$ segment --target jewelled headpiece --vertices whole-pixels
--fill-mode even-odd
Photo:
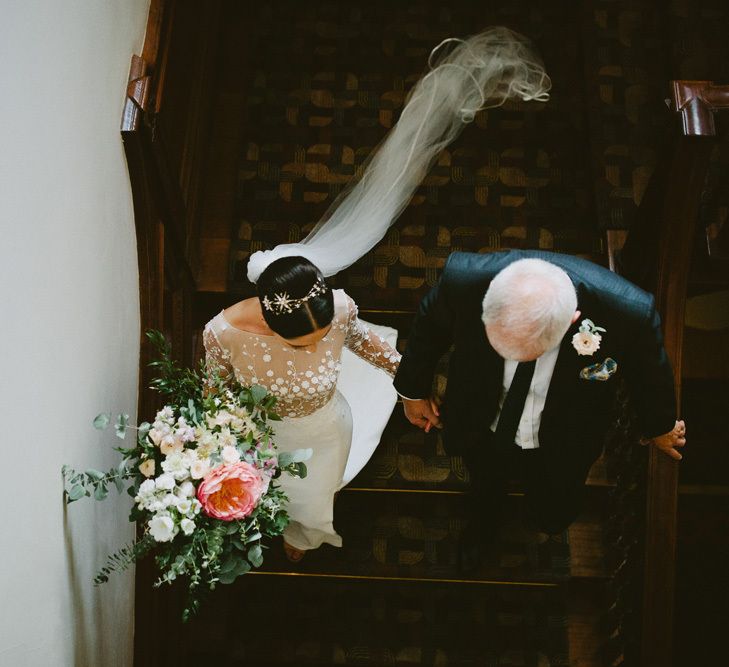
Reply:
[[[287,292],[275,293],[271,299],[269,296],[264,296],[262,300],[262,304],[265,309],[277,315],[286,313],[290,313],[299,308],[310,299],[325,292],[327,288],[326,284],[320,277],[304,297],[298,298],[293,298],[289,296]]]

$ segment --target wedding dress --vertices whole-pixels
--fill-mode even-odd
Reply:
[[[335,492],[355,475],[372,454],[397,398],[391,380],[401,356],[369,326],[358,318],[357,308],[352,299],[341,290],[333,290],[335,313],[331,328],[313,350],[291,347],[275,336],[251,333],[232,326],[221,312],[206,325],[203,335],[207,362],[235,376],[244,385],[259,384],[277,397],[277,411],[283,421],[274,423],[276,445],[280,452],[312,447],[314,455],[306,462],[308,473],[304,480],[284,475],[278,480],[289,498],[288,510],[291,521],[284,533],[285,541],[299,550],[314,549],[325,543],[341,547],[341,538],[333,528],[333,497]],[[344,363],[348,365],[346,377],[339,377]],[[350,408],[347,394],[353,399],[354,409]],[[365,395],[367,402],[357,399]]]

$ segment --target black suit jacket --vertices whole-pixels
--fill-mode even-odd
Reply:
[[[495,417],[502,388],[504,362],[489,343],[481,317],[483,297],[493,277],[513,261],[525,258],[541,258],[564,269],[576,287],[580,317],[563,338],[542,417],[538,438],[548,460],[569,474],[584,475],[600,453],[610,421],[619,375],[626,380],[644,437],[653,437],[672,430],[677,412],[673,376],[664,348],[653,296],[617,275],[585,259],[548,252],[512,250],[487,254],[451,253],[437,284],[422,301],[394,382],[397,392],[414,399],[430,396],[435,365],[444,352],[453,344],[443,409],[445,447],[452,454],[468,453],[471,447],[484,446],[484,436]],[[570,341],[585,317],[604,329],[600,348],[593,356],[579,356]],[[617,371],[608,381],[581,380],[580,369],[610,357],[618,363]]]

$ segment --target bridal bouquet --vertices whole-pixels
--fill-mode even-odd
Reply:
[[[64,465],[63,470],[68,504],[88,495],[103,501],[111,483],[134,498],[129,520],[137,522],[141,532],[137,541],[112,555],[95,578],[96,585],[105,582],[113,571],[121,570],[153,551],[160,574],[155,587],[182,577],[187,580],[189,599],[182,616],[185,621],[199,609],[200,588],[213,590],[218,583],[226,584],[263,563],[263,539],[281,534],[289,520],[285,508],[287,498],[275,481],[282,473],[303,477],[307,474],[304,462],[312,451],[276,452],[269,421],[280,419],[273,411],[276,399],[260,386],[246,387],[213,371],[183,369],[170,359],[169,345],[159,332],[148,333],[160,352],[160,360],[152,363],[161,373],[152,386],[166,397],[166,405],[158,411],[152,423],[144,422],[137,427],[129,426],[128,415],[119,415],[114,424],[117,437],[124,440],[129,430],[137,431],[134,446],[114,448],[121,454],[120,464],[106,472],[90,469],[80,473]],[[98,414],[93,426],[105,430],[112,422],[111,414]]]

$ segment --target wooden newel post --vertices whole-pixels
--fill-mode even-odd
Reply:
[[[729,107],[729,86],[716,86],[710,81],[672,81],[669,104],[674,111],[681,114],[683,134],[677,143],[668,168],[661,206],[654,211],[658,219],[654,221],[658,244],[657,266],[654,289],[658,309],[662,318],[666,351],[673,365],[680,413],[681,397],[681,369],[686,293],[700,200],[715,135],[714,111]],[[676,544],[676,522],[679,464],[653,448],[649,454],[646,518],[645,570],[643,598],[641,667],[668,667],[672,666]]]

